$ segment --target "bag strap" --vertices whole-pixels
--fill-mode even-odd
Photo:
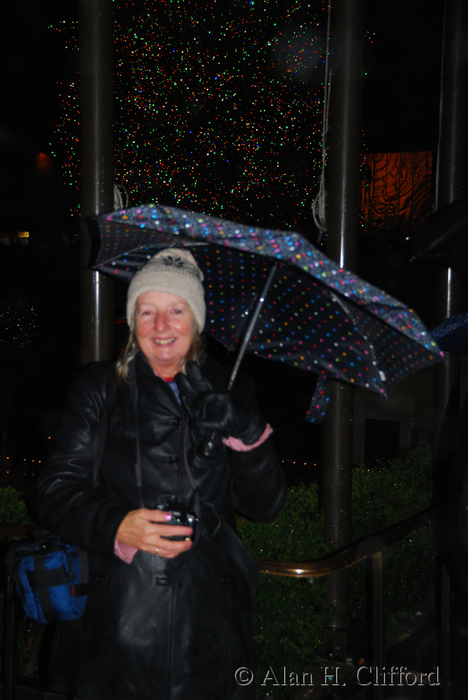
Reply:
[[[203,505],[206,514],[211,514],[211,527],[201,529],[201,534],[210,542],[215,539],[218,540],[234,561],[242,573],[247,583],[251,593],[253,593],[259,577],[259,570],[254,560],[246,548],[239,535],[230,525],[216,510],[213,504],[205,502]]]
[[[108,408],[116,393],[117,389],[117,380],[114,374],[114,370],[112,370],[108,379],[106,386],[106,393],[103,413],[101,415],[95,435],[93,453],[93,486],[96,488],[106,443],[108,428]]]
[[[242,572],[247,582],[251,593],[253,593],[259,578],[259,570],[254,560],[246,548],[238,534],[230,526],[227,522],[223,520],[222,526],[218,536],[220,540],[224,545]]]
[[[34,562],[35,570],[28,571],[27,575],[31,588],[37,593],[44,618],[51,623],[58,618],[51,600],[49,587],[59,586],[69,583],[72,575],[71,569],[67,572],[63,566],[52,569],[48,569],[46,565],[46,554],[34,556]]]
[[[56,621],[58,618],[51,600],[50,593],[50,588],[63,585],[70,583],[73,576],[73,555],[68,552],[67,561],[68,570],[63,566],[58,567],[51,569],[47,567],[47,552],[42,555],[36,554],[34,557],[34,562],[35,570],[27,570],[27,576],[31,587],[38,595],[40,604],[45,620],[52,622]],[[88,560],[87,553],[83,550],[78,550],[77,554],[80,566],[80,578],[78,583],[71,585],[71,593],[72,597],[76,597],[86,595],[88,591]],[[22,586],[19,575],[16,579],[21,588]]]

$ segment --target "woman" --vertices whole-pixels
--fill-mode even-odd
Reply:
[[[235,532],[235,511],[260,521],[274,518],[284,501],[284,479],[270,439],[271,430],[256,409],[251,382],[241,377],[234,392],[226,392],[227,371],[202,356],[202,333],[205,321],[203,275],[189,251],[172,249],[159,252],[133,279],[128,290],[127,319],[131,333],[127,349],[116,368],[104,362],[84,371],[71,392],[57,446],[38,484],[38,511],[44,525],[88,550],[92,560],[92,577],[85,616],[80,621],[79,650],[74,653],[73,665],[77,671],[75,697],[88,700],[218,700],[254,697],[253,688],[236,684],[235,669],[255,666],[250,614],[250,589],[254,581],[253,563]],[[97,483],[93,483],[93,463],[102,447],[94,438],[107,405],[107,433]],[[71,648],[75,627],[67,623],[60,628],[62,650]],[[187,517],[174,526],[171,512],[187,509]],[[62,690],[59,667],[55,687]]]

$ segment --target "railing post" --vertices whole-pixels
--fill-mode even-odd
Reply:
[[[371,601],[372,609],[371,613],[372,625],[372,649],[371,654],[372,666],[382,670],[384,666],[385,626],[384,595],[384,553],[381,549],[380,551],[372,555],[371,569],[372,581],[372,596]],[[381,700],[383,696],[382,686],[378,683],[372,684],[372,700]]]
[[[3,639],[2,662],[2,678],[3,682],[2,693],[2,700],[13,700],[16,694],[15,689],[16,682],[15,675],[15,651],[16,647],[15,642],[15,626],[16,622],[15,617],[14,588],[11,571],[7,570],[4,580],[4,599],[3,622]],[[11,540],[7,536],[6,543],[7,547]]]
[[[3,665],[2,672],[3,677],[2,700],[12,700],[14,696],[14,636],[15,612],[12,588],[11,576],[7,573],[5,580],[4,603],[3,644]]]
[[[442,682],[440,689],[440,700],[449,700],[450,696],[450,638],[451,634],[450,615],[450,581],[447,568],[443,563],[440,567],[440,618],[439,623],[440,645],[439,653],[440,671],[440,675]]]

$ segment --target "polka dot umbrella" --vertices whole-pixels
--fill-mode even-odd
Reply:
[[[101,238],[101,246],[95,268],[127,282],[160,249],[170,247],[189,248],[203,271],[207,310],[206,330],[231,351],[243,346],[237,365],[245,351],[263,357],[317,373],[321,379],[330,378],[367,388],[386,395],[396,383],[414,371],[441,360],[443,355],[415,313],[400,302],[348,271],[340,268],[299,234],[291,231],[267,230],[201,214],[154,204],[148,204],[97,217]],[[323,381],[319,381],[311,405],[309,418],[315,420],[324,414],[326,395]]]

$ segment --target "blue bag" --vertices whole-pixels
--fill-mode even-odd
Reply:
[[[35,622],[44,623],[73,620],[82,616],[86,607],[89,576],[88,555],[86,551],[54,534],[50,533],[40,539],[15,542],[10,545],[6,561],[8,572],[9,584],[13,583],[20,599],[26,616]],[[96,487],[107,435],[108,423],[108,407],[116,391],[116,382],[112,374],[107,381],[104,410],[98,425],[94,442],[93,463],[93,483]]]
[[[50,534],[34,542],[26,540],[12,543],[8,551],[7,562],[10,579],[13,583],[27,618],[39,623],[46,623],[58,621],[68,621],[81,617],[84,612],[87,600],[87,586],[89,577],[87,552],[53,534]]]

